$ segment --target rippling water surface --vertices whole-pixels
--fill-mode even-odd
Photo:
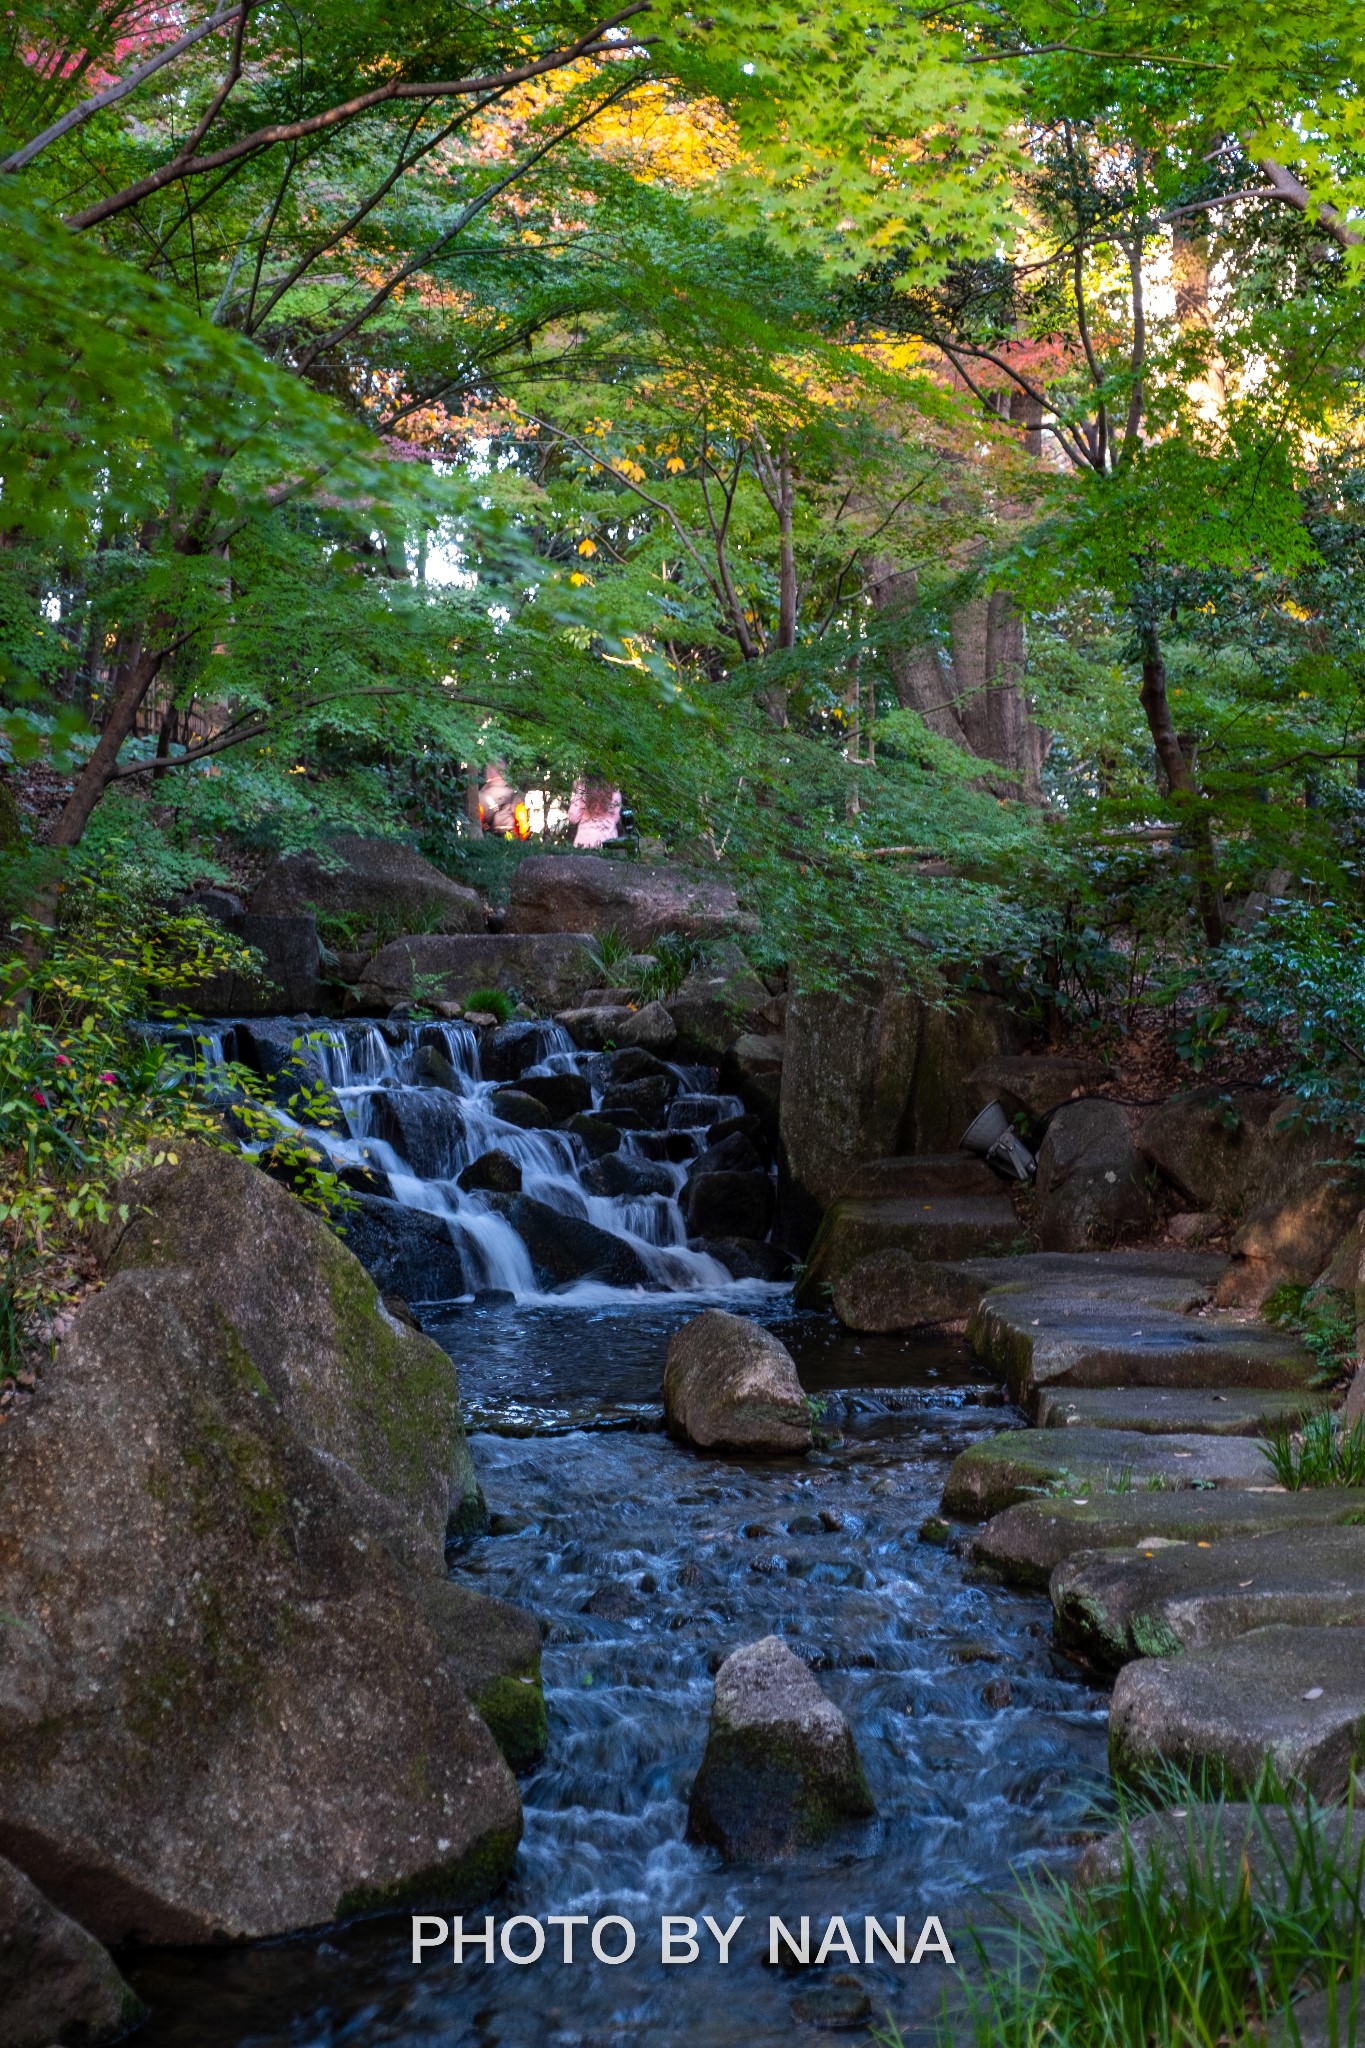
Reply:
[[[411,1963],[407,1920],[376,1922],[246,1951],[147,1958],[132,1974],[155,2011],[145,2048],[419,2048],[762,2048],[830,2039],[792,2016],[792,1998],[837,1976],[854,1976],[913,2040],[927,2040],[950,1973],[934,1958],[915,1968],[834,1958],[824,1969],[790,1973],[766,1965],[768,1917],[845,1917],[862,1953],[864,1915],[916,1929],[933,1912],[957,1945],[971,1913],[1027,1859],[1060,1860],[1103,1789],[1106,1703],[1051,1653],[1046,1601],[975,1583],[961,1559],[918,1539],[918,1524],[936,1508],[946,1461],[974,1435],[1012,1419],[981,1369],[959,1343],[851,1337],[820,1316],[792,1316],[785,1293],[758,1288],[724,1303],[762,1316],[794,1350],[807,1391],[826,1397],[825,1428],[843,1439],[816,1459],[761,1462],[693,1454],[659,1433],[659,1390],[669,1334],[702,1304],[674,1296],[569,1308],[474,1304],[433,1330],[459,1362],[478,1466],[499,1533],[469,1545],[454,1569],[469,1584],[525,1604],[543,1617],[551,1739],[545,1762],[522,1783],[527,1828],[513,1879],[493,1913],[626,1915],[639,1931],[635,1958],[617,1968],[559,1962],[557,1931],[538,1965]],[[729,1649],[776,1631],[809,1661],[853,1725],[880,1817],[865,1842],[837,1864],[737,1870],[683,1840],[687,1794],[704,1746],[715,1665]],[[659,1920],[664,1913],[744,1919],[727,1965],[661,1966]]]

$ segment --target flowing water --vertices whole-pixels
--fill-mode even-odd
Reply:
[[[786,1288],[735,1283],[687,1248],[673,1200],[590,1215],[655,1254],[654,1290],[626,1294],[591,1285],[546,1297],[480,1209],[448,1181],[422,1181],[373,1137],[377,1088],[402,1083],[416,1047],[350,1032],[329,1073],[346,1105],[356,1155],[387,1166],[398,1198],[445,1214],[476,1279],[471,1299],[426,1308],[423,1323],[457,1360],[476,1461],[498,1532],[465,1545],[452,1569],[467,1584],[522,1603],[542,1617],[550,1741],[544,1761],[521,1782],[526,1828],[513,1879],[491,1908],[498,1928],[511,1914],[623,1916],[637,1929],[636,1954],[620,1966],[562,1961],[558,1929],[535,1965],[451,1961],[449,1945],[414,1967],[407,1918],[381,1920],[241,1951],[146,1956],[129,1967],[153,2011],[145,2048],[692,2048],[755,2048],[828,2039],[791,2010],[801,1995],[852,1977],[912,2041],[928,2041],[952,1970],[932,1952],[917,1966],[864,1957],[868,1915],[892,1934],[903,1915],[911,1947],[930,1914],[963,1959],[967,1924],[1031,1862],[1059,1862],[1103,1795],[1106,1703],[1051,1652],[1048,1603],[975,1581],[963,1559],[917,1535],[937,1503],[947,1462],[975,1435],[1012,1419],[986,1374],[957,1340],[853,1339],[824,1315],[793,1313]],[[686,1797],[704,1747],[715,1667],[732,1647],[780,1633],[810,1662],[855,1728],[878,1820],[834,1860],[737,1869],[685,1841]],[[757,1461],[695,1454],[659,1430],[661,1372],[670,1335],[705,1300],[761,1317],[792,1349],[806,1390],[824,1400],[829,1447],[806,1458]],[[466,1089],[469,1147],[513,1150],[540,1199],[584,1203],[573,1149],[549,1134],[493,1129],[474,1049],[457,1027],[444,1027]],[[767,1964],[769,1915],[811,1922],[813,1956],[832,1916],[842,1916],[859,1960],[836,1946],[822,1967],[793,1971]],[[723,1969],[704,1930],[701,1961],[683,1968],[660,1961],[662,1915],[742,1921]],[[690,1075],[670,1114],[703,1100],[706,1076]]]

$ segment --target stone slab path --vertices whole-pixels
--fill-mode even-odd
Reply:
[[[958,1457],[950,1470],[942,1500],[942,1513],[961,1519],[981,1519],[1039,1495],[1103,1496],[1146,1495],[1170,1489],[1266,1486],[1275,1480],[1260,1443],[1250,1438],[1183,1434],[1148,1436],[1119,1430],[1079,1428],[1067,1431],[1015,1430],[982,1439]]]
[[[1215,1436],[1262,1437],[1281,1427],[1297,1428],[1308,1415],[1329,1404],[1329,1396],[1323,1392],[1232,1387],[1219,1389],[1162,1387],[1072,1388],[1065,1385],[1040,1389],[1033,1418],[1040,1429],[1120,1430],[1154,1435],[1194,1433]]]

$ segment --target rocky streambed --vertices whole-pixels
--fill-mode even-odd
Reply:
[[[620,1967],[469,1963],[458,1972],[445,1955],[413,1968],[405,1922],[377,1921],[243,1950],[146,1955],[129,1970],[154,2015],[141,2039],[154,2048],[245,2048],[245,2044],[457,2044],[525,2048],[818,2041],[820,2015],[894,2009],[910,2039],[936,2015],[949,1972],[932,1956],[916,1967],[862,1962],[864,1916],[918,1927],[933,1912],[956,1941],[984,1891],[1005,1889],[1020,1858],[1059,1859],[1105,1795],[1105,1700],[1055,1654],[1046,1599],[977,1582],[961,1557],[919,1538],[955,1455],[1011,1419],[994,1382],[959,1341],[850,1337],[822,1314],[793,1315],[783,1294],[750,1303],[788,1345],[836,1443],[810,1456],[758,1460],[698,1453],[671,1442],[657,1425],[668,1338],[698,1303],[638,1299],[586,1305],[475,1302],[430,1328],[458,1359],[474,1458],[496,1531],[469,1542],[454,1558],[454,1582],[524,1605],[541,1617],[550,1738],[543,1762],[520,1781],[526,1833],[495,1915],[623,1914],[640,1930],[638,1954]],[[730,1866],[685,1839],[688,1794],[705,1746],[716,1668],[728,1650],[776,1631],[798,1649],[854,1729],[878,1818],[834,1859],[809,1857],[766,1869]],[[769,1914],[822,1931],[840,1913],[854,1932],[860,1957],[788,1974],[765,1963]],[[744,1918],[727,1967],[665,1968],[658,1959],[661,1914]]]

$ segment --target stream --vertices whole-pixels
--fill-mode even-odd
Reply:
[[[733,1280],[715,1260],[688,1248],[675,1195],[610,1201],[583,1193],[577,1141],[497,1123],[467,1026],[334,1030],[323,1053],[351,1133],[332,1149],[388,1172],[394,1198],[445,1217],[470,1282],[466,1295],[423,1304],[422,1324],[456,1359],[474,1455],[495,1530],[453,1556],[452,1575],[541,1616],[550,1739],[545,1759],[521,1783],[526,1828],[512,1882],[490,1907],[498,1927],[513,1914],[623,1915],[638,1930],[635,1956],[616,1967],[560,1961],[557,1929],[536,1965],[452,1963],[449,1944],[414,1967],[406,1915],[232,1951],[153,1952],[123,1962],[154,2014],[137,2040],[147,2048],[756,2048],[830,2038],[791,2010],[793,1999],[856,1978],[879,2021],[893,2012],[908,2044],[929,2042],[955,1972],[934,1953],[917,1966],[864,1958],[864,1917],[906,1922],[910,1950],[927,1915],[937,1915],[960,1963],[970,1959],[967,1925],[1031,1863],[1061,1864],[1105,1797],[1107,1700],[1051,1650],[1049,1603],[976,1581],[963,1559],[917,1535],[937,1504],[948,1462],[978,1434],[1021,1420],[959,1339],[854,1338],[823,1314],[793,1312],[787,1287]],[[738,1869],[685,1840],[686,1798],[704,1747],[715,1669],[727,1651],[775,1632],[805,1656],[853,1726],[879,1818],[841,1860]],[[806,1391],[823,1399],[827,1447],[805,1458],[758,1461],[693,1453],[662,1434],[660,1388],[669,1335],[705,1304],[759,1317],[790,1347]],[[627,1292],[589,1282],[545,1294],[505,1219],[452,1184],[462,1165],[494,1142],[520,1160],[528,1193],[628,1237],[646,1252],[653,1286]],[[421,1178],[378,1129],[381,1089],[409,1089],[420,1031],[438,1028],[459,1061],[461,1129],[441,1178]],[[817,1945],[831,1915],[844,1917],[859,1954],[801,1970],[768,1965],[768,1917],[776,1913],[791,1930],[808,1914]],[[682,1969],[659,1960],[662,1915],[743,1919],[722,1974],[706,1934],[700,1963]],[[739,1109],[711,1096],[705,1072],[680,1071],[668,1127],[697,1134]],[[590,1065],[570,1047],[545,1044],[539,1067],[556,1072]],[[627,1131],[623,1149],[659,1154],[649,1133]]]

